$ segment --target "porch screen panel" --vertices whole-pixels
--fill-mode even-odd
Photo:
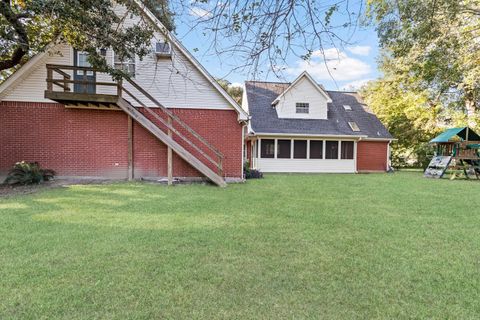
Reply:
[[[294,140],[294,158],[297,159],[306,159],[307,157],[307,141],[305,140]]]
[[[261,158],[274,158],[275,140],[273,139],[262,139],[261,142]]]
[[[323,141],[315,140],[311,140],[310,143],[310,159],[322,159],[323,157]]]
[[[291,157],[291,140],[286,140],[280,139],[278,140],[277,141],[277,158],[288,159]]]
[[[325,158],[328,159],[338,159],[338,141],[326,141],[326,150]]]
[[[341,159],[353,159],[354,157],[354,142],[352,141],[342,141],[341,144]]]

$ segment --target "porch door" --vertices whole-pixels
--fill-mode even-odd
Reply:
[[[88,53],[82,51],[74,50],[74,66],[83,67],[91,67],[90,63],[87,61]],[[86,84],[78,83],[74,83],[74,92],[81,93],[96,94],[96,86],[92,83]],[[82,81],[85,79],[90,82],[95,82],[96,78],[94,71],[87,71],[85,75],[83,70],[76,70],[74,73],[74,79],[77,81]]]

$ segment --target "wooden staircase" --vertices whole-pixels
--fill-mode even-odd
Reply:
[[[66,107],[105,110],[121,110],[151,133],[168,147],[168,178],[170,183],[172,179],[172,150],[179,156],[215,184],[221,187],[225,187],[226,183],[223,177],[223,154],[174,114],[160,103],[133,80],[125,78],[128,88],[121,81],[103,82],[91,81],[87,80],[87,74],[92,72],[96,75],[98,71],[91,68],[59,65],[47,65],[47,89],[44,97],[64,104]],[[77,84],[85,87],[90,86],[116,88],[116,94],[108,94],[81,92],[71,92],[70,84]],[[83,80],[72,80],[70,72],[83,73]],[[54,91],[54,85],[64,90]],[[54,78],[54,74],[58,74],[63,78]]]

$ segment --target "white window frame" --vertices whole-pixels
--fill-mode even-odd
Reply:
[[[88,52],[82,51],[77,50],[76,53],[77,57],[76,55],[77,66],[80,67],[91,67],[91,65],[88,61]],[[83,66],[79,65],[80,59],[79,60],[81,54],[86,56],[85,62],[89,65],[85,65]],[[76,74],[81,77],[84,73],[84,71],[82,70],[76,70]],[[93,76],[95,72],[91,71],[87,71],[86,75],[89,76]]]
[[[135,78],[137,69],[137,60],[135,56],[132,60],[133,61],[128,62],[120,61],[121,62],[116,62],[115,58],[116,56],[115,52],[112,52],[112,66],[116,69],[126,71],[128,72],[132,78]],[[129,68],[128,67],[130,66],[133,65],[133,74],[129,73]],[[120,66],[122,66],[122,68],[118,68],[117,65]],[[125,70],[124,66],[128,66],[127,67]]]
[[[309,103],[307,102],[296,102],[295,106],[296,114],[309,114]],[[304,110],[305,111],[306,109],[306,112],[299,112],[299,108]]]

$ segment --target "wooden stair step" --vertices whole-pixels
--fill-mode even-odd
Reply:
[[[226,187],[227,185],[223,177],[216,173],[172,138],[168,135],[126,100],[120,97],[117,102],[117,106],[155,136],[159,140],[169,147],[183,159],[204,175],[214,183],[222,187]]]

